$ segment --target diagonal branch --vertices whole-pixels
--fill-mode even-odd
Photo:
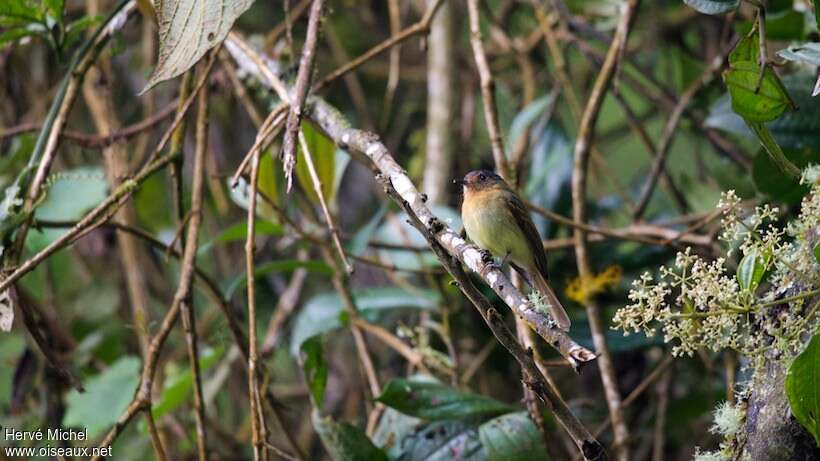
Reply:
[[[396,162],[386,147],[375,134],[349,127],[348,123],[337,110],[319,98],[312,98],[308,103],[306,114],[321,127],[323,131],[341,147],[362,153],[371,161],[382,175],[389,179],[399,194],[446,250],[481,277],[518,316],[523,319],[543,338],[577,369],[584,364],[595,359],[595,354],[577,343],[568,335],[554,325],[547,315],[538,311],[522,293],[516,289],[504,273],[474,245],[470,245],[451,228],[439,220],[426,205],[426,196],[420,193],[402,168]]]

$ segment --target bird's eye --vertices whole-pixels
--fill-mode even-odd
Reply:
[[[481,181],[485,181],[487,179],[486,176],[487,175],[481,174],[479,176],[479,180]]]

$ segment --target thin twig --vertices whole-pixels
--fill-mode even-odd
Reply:
[[[251,160],[250,186],[248,194],[247,233],[245,248],[246,266],[248,317],[248,371],[250,412],[254,461],[267,460],[267,452],[265,445],[267,438],[259,390],[257,367],[258,354],[257,347],[255,272],[254,268],[256,203],[258,184],[259,161],[260,153],[256,151]]]
[[[315,55],[324,0],[314,0],[311,9],[305,41],[303,48],[293,96],[290,102],[290,109],[287,120],[283,143],[282,157],[287,185],[286,189],[290,192],[292,185],[293,169],[296,163],[296,149],[298,141],[297,137],[301,124],[303,107],[308,93]]]
[[[198,95],[198,109],[196,121],[196,141],[193,171],[191,208],[189,214],[187,236],[182,243],[185,249],[182,263],[194,265],[196,256],[198,232],[202,221],[202,207],[204,190],[205,162],[205,155],[207,148],[208,108],[208,92],[204,88]],[[183,328],[185,332],[186,343],[194,387],[195,424],[197,437],[197,452],[200,461],[207,461],[208,457],[205,409],[199,361],[195,315],[191,285],[192,270],[187,271],[182,272],[188,274],[189,280],[185,281],[186,291],[181,302]],[[183,288],[180,281],[180,290]]]
[[[480,22],[477,0],[467,0],[470,29],[470,40],[477,69],[479,73],[483,100],[484,116],[490,140],[496,170],[502,177],[511,180],[507,158],[504,151],[495,103],[494,94],[494,82],[481,37]]]
[[[323,184],[318,176],[312,156],[303,132],[299,129],[298,134],[298,140],[301,146],[306,164],[313,184],[314,190],[317,196],[323,212],[325,220],[334,242],[338,254],[344,266],[346,272],[349,274],[353,273],[353,267],[348,260],[341,242],[338,229],[326,202],[323,189],[322,188]]]

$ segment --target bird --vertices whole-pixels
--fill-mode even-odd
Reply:
[[[550,314],[556,325],[564,331],[568,331],[572,323],[557,296],[548,283],[547,260],[540,236],[522,199],[499,175],[487,170],[474,170],[465,175],[463,179],[453,181],[463,187],[463,200],[461,210],[462,222],[467,235],[476,245],[498,258],[502,258],[502,263],[507,262],[529,282],[530,286],[539,292],[548,305]]]

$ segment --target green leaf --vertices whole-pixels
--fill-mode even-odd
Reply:
[[[167,0],[157,3],[157,22],[160,26],[159,35],[160,39],[157,65],[142,93],[161,82],[180,75],[192,67],[209,50],[223,41],[232,27],[235,20],[253,4],[253,0],[213,0],[205,2],[196,0]]]
[[[547,453],[538,430],[526,411],[499,416],[479,426],[479,437],[484,448],[487,452],[489,461],[514,461],[547,460]]]
[[[816,24],[818,29],[820,29],[820,1],[816,0],[812,1],[814,2],[815,12],[814,10]]]
[[[256,266],[254,272],[254,278],[256,279],[274,272],[290,273],[299,268],[304,268],[311,272],[330,275],[333,271],[325,262],[317,261],[284,260],[282,261],[272,261]],[[226,299],[231,299],[238,290],[245,287],[247,283],[247,275],[243,273],[232,280],[225,292]]]
[[[165,374],[168,376],[165,381],[161,396],[158,402],[154,403],[152,411],[155,418],[160,418],[166,414],[173,411],[185,402],[191,393],[193,388],[193,376],[190,367],[186,363],[183,368],[176,364],[169,363],[167,367],[171,369]],[[199,366],[201,372],[205,372],[216,364],[222,356],[225,348],[219,347],[217,348],[208,348],[200,349]]]
[[[281,202],[280,186],[282,182],[283,173],[276,163],[270,149],[261,154],[259,163],[258,190],[265,197],[272,201],[275,205],[280,206]],[[261,199],[260,206],[269,207],[265,200]],[[273,213],[269,211],[263,214],[267,216]]]
[[[536,122],[540,116],[544,115],[545,110],[552,104],[556,96],[556,93],[549,93],[538,98],[531,102],[518,113],[513,120],[510,127],[505,150],[508,156],[512,153],[516,145],[520,142],[520,138],[525,134],[526,130]]]
[[[403,246],[426,248],[428,244],[423,236],[407,222],[408,218],[406,213],[402,212],[395,215],[395,219],[388,219],[383,222],[376,233],[375,238],[379,242]],[[431,251],[391,250],[381,250],[380,254],[387,258],[391,263],[400,268],[419,269],[425,267],[437,266],[439,262]],[[442,205],[432,205],[430,210],[441,220],[454,229],[460,228],[461,224],[460,213],[450,207]]]
[[[782,172],[796,180],[800,178],[801,174],[800,169],[789,161],[769,130],[763,123],[746,121],[748,125],[757,136],[759,140],[773,162]]]
[[[3,0],[0,4],[0,18],[8,18],[18,22],[18,24],[32,22],[43,22],[42,14],[36,8],[29,6],[27,1],[23,0]]]
[[[436,421],[425,424],[407,428],[399,427],[397,431],[393,431],[393,426],[384,431],[387,437],[382,447],[387,451],[391,459],[405,461],[487,461],[487,454],[479,439],[478,430],[475,424],[454,420]],[[408,419],[408,423],[419,420],[399,413],[389,407],[384,414],[387,415],[391,412]],[[379,431],[373,440],[378,440]]]
[[[813,252],[816,262],[820,263],[820,243],[814,246]]]
[[[320,437],[332,460],[337,461],[387,461],[388,459],[384,451],[376,447],[363,431],[357,427],[345,422],[338,423],[329,418],[322,418],[316,409],[312,413],[313,426]]]
[[[316,170],[317,175],[321,184],[324,198],[327,203],[331,204],[335,195],[335,174],[336,146],[331,140],[317,130],[310,122],[304,121],[301,128],[303,134]],[[298,142],[296,176],[299,183],[312,203],[319,205],[319,199],[314,189],[308,166],[301,147],[301,142]]]
[[[39,32],[29,27],[14,27],[16,28],[11,28],[0,33],[0,47],[6,44],[14,42],[21,38],[31,36],[37,35]]]
[[[44,13],[58,24],[62,24],[63,20],[64,4],[64,0],[43,0]]]
[[[712,15],[720,14],[735,10],[739,4],[739,0],[684,0],[684,3],[696,10],[702,13]]]
[[[743,290],[748,290],[754,293],[764,275],[766,266],[766,262],[762,256],[758,254],[758,250],[752,250],[743,257],[738,267],[736,275],[740,286]]]
[[[328,368],[323,355],[321,336],[316,336],[302,343],[301,348],[303,356],[303,369],[314,407],[320,408],[323,402],[324,394],[328,376]]]
[[[38,220],[68,221],[80,219],[84,213],[97,205],[107,197],[108,183],[100,167],[89,167],[76,168],[63,172],[53,174],[48,182],[45,200],[37,207],[35,215]]]
[[[391,381],[386,385],[381,394],[376,400],[405,414],[429,420],[462,419],[492,416],[510,412],[513,408],[505,404],[484,396],[463,392],[437,382],[417,379],[403,379],[399,378]]]
[[[785,388],[792,414],[814,437],[816,441],[820,446],[820,335],[815,335],[811,340],[808,346],[794,361],[790,367],[786,380]]]
[[[341,300],[336,292],[330,292],[317,295],[310,299],[299,312],[295,320],[291,335],[291,353],[296,356],[303,343],[310,338],[320,334],[334,330],[342,326],[341,317],[344,311]],[[370,320],[377,320],[378,314],[382,311],[402,308],[423,309],[435,309],[441,300],[437,292],[430,290],[415,290],[411,292],[402,289],[389,287],[354,290],[352,295],[361,315]]]
[[[386,204],[383,204],[379,209],[369,220],[366,224],[359,229],[355,234],[348,245],[347,251],[351,254],[357,256],[362,256],[367,250],[369,242],[378,228],[379,224],[384,217],[388,208]]]
[[[783,81],[790,94],[796,95],[800,101],[800,109],[793,111],[788,111],[775,120],[765,124],[783,150],[800,149],[810,148],[820,153],[820,98],[809,98],[815,75],[807,73],[799,73],[784,77]],[[745,136],[753,137],[757,136],[749,128],[740,116],[732,111],[730,98],[726,95],[714,103],[705,122],[706,126]]]
[[[755,21],[751,30],[746,32],[742,39],[738,42],[729,54],[728,61],[731,64],[744,61],[757,62],[759,58],[759,42],[758,25]]]
[[[725,71],[723,75],[731,97],[733,110],[739,115],[748,121],[755,122],[764,122],[773,120],[782,115],[791,104],[788,94],[782,83],[772,69],[768,67],[765,68],[759,90],[755,91],[760,74],[759,64],[751,61],[739,61],[732,64],[729,70]]]
[[[66,396],[67,408],[62,423],[66,427],[80,427],[88,430],[88,436],[92,439],[106,431],[114,424],[131,401],[133,397],[139,382],[140,359],[132,356],[126,356],[120,358],[101,373],[86,380],[84,394],[74,390]]]
[[[752,177],[757,190],[768,195],[779,202],[798,204],[808,191],[808,186],[801,184],[798,179],[784,172],[774,162],[766,150],[761,149],[754,158],[752,168]],[[788,149],[784,151],[785,157],[793,164],[800,168],[807,166],[817,156],[812,149],[805,148],[800,150]]]
[[[208,242],[200,246],[198,250],[198,255],[202,255],[208,252],[214,245],[239,241],[244,241],[247,236],[247,222],[240,222],[231,226],[216,237]],[[256,220],[254,224],[254,231],[257,236],[261,235],[275,237],[283,235],[283,229],[281,225],[265,220]]]

